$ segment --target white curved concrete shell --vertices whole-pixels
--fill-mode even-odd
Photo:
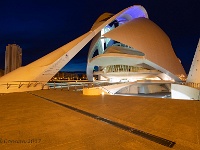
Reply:
[[[143,7],[137,7],[137,9],[130,8],[121,15],[117,17],[113,23],[109,24],[102,29],[100,33],[96,36],[91,45],[88,55],[87,75],[89,80],[93,80],[93,71],[95,66],[99,66],[99,73],[105,78],[109,80],[108,74],[105,71],[106,66],[113,65],[123,65],[125,68],[132,66],[141,66],[145,69],[152,70],[157,70],[160,72],[154,77],[160,77],[159,73],[160,74],[164,74],[173,80],[180,81],[187,76],[179,60],[176,56],[172,47],[169,37],[154,23],[148,19],[148,15]],[[94,55],[95,51],[98,51],[98,56]],[[137,10],[140,10],[139,16]],[[124,14],[127,12],[132,14]],[[120,72],[121,76],[123,72],[117,71]],[[129,17],[133,15],[135,17]],[[118,23],[117,27],[115,25]],[[145,65],[149,67],[144,67]],[[148,74],[151,76],[151,73]],[[149,77],[148,75],[145,77]],[[125,71],[127,72],[126,68]]]
[[[186,75],[182,66],[179,60],[176,56],[172,48],[171,43],[169,39],[165,33],[156,25],[151,21],[149,19],[143,18],[137,18],[107,33],[103,35],[108,38],[114,39],[114,40],[122,42],[122,43],[130,46],[137,50],[142,51],[145,55],[145,59],[149,60],[162,67],[163,68],[162,72],[166,72],[165,73],[170,75],[169,73],[173,74],[177,76],[178,76],[182,74]]]

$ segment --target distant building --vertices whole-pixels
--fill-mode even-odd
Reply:
[[[54,80],[87,80],[87,77],[85,72],[70,72],[60,71],[51,79]]]
[[[5,57],[5,74],[6,74],[20,67],[21,67],[22,63],[22,49],[20,48],[21,47],[15,44],[8,44],[10,45],[6,46]]]

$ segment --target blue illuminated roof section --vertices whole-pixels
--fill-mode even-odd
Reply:
[[[148,18],[148,15],[144,7],[143,7],[139,5],[135,5],[137,6],[133,6],[131,7],[115,19],[119,22],[124,22],[125,20],[127,21],[134,20],[132,19],[143,17]]]

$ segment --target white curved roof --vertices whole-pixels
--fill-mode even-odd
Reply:
[[[90,64],[89,62],[90,67],[91,65],[94,66],[102,66],[115,65],[119,64],[124,65],[131,65],[133,66],[139,64],[144,63],[145,60],[143,56],[132,55],[117,53],[104,53],[106,54],[102,54],[95,57],[91,59]]]
[[[141,52],[131,48],[118,46],[110,46],[112,47],[108,47],[104,52],[105,53],[115,53],[128,54],[133,55],[144,56],[144,53]]]
[[[166,70],[175,75],[178,76],[182,74],[186,76],[185,72],[179,60],[176,56],[171,45],[171,43],[167,35],[154,23],[150,20],[145,18],[136,18],[131,21],[116,28],[105,34],[104,35],[105,37],[110,38],[117,41],[130,46],[137,50],[142,52],[145,54],[145,58],[150,61],[156,64],[157,64]]]

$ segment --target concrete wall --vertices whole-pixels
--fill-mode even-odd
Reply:
[[[159,85],[154,84],[152,85],[140,85],[138,89],[138,93],[145,93],[143,94],[154,93],[161,92],[166,89],[164,89],[164,88]]]
[[[200,100],[200,90],[198,90],[198,89],[183,85],[176,84],[172,84],[171,87],[171,97],[174,99],[178,99],[193,100]]]
[[[117,92],[119,94],[138,94],[138,86],[136,85],[131,85],[133,86],[129,86],[122,89]]]
[[[102,90],[99,88],[95,88],[97,87],[93,88],[83,88],[83,95],[101,95],[102,94]],[[105,93],[105,92],[104,91],[104,93]]]

